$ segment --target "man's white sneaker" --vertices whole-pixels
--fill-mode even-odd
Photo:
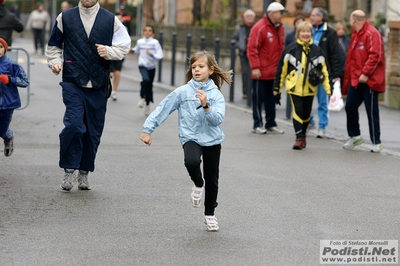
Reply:
[[[325,130],[321,129],[319,129],[317,134],[317,138],[321,138],[321,139],[325,138],[326,134]]]
[[[191,198],[191,202],[192,206],[196,208],[200,207],[202,198],[203,190],[205,189],[202,187],[198,187],[194,186],[192,187]]]
[[[263,128],[259,127],[255,128],[252,130],[253,133],[258,134],[267,134],[267,130]]]
[[[78,189],[81,190],[91,190],[91,188],[88,182],[88,171],[81,170],[80,169],[77,178],[77,180],[79,184],[78,185]]]
[[[373,144],[372,147],[371,152],[376,153],[380,153],[383,148],[384,147],[380,144]]]
[[[144,110],[144,115],[147,116],[150,114],[150,106],[149,105],[145,105]]]
[[[271,127],[267,128],[267,132],[268,131],[271,133],[280,134],[284,134],[284,131],[275,126],[276,127]]]
[[[62,182],[60,186],[62,190],[69,191],[73,188],[73,182],[75,178],[74,177],[74,169],[65,169],[65,174]]]
[[[364,141],[362,137],[360,136],[354,136],[356,137],[351,137],[343,146],[343,148],[348,150],[352,149],[356,146],[358,146],[364,143]]]
[[[140,108],[143,108],[146,104],[145,99],[143,98],[141,98],[138,102],[137,106]]]
[[[206,224],[206,230],[209,232],[217,232],[219,229],[218,222],[217,218],[213,215],[214,216],[210,216],[206,215],[204,219],[204,223]]]

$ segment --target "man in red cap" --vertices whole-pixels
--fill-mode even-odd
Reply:
[[[0,136],[4,141],[4,155],[7,157],[11,156],[13,152],[13,131],[9,127],[12,117],[14,109],[19,108],[21,105],[19,94],[17,87],[26,87],[30,84],[28,78],[22,67],[12,60],[7,57],[6,53],[8,49],[8,44],[4,38],[0,37]]]
[[[4,6],[6,0],[0,0],[0,34],[6,41],[9,47],[10,46],[12,45],[12,36],[13,30],[17,31],[18,32],[22,32],[24,28],[24,27],[20,19],[19,19]]]

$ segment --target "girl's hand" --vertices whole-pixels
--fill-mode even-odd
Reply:
[[[146,144],[149,146],[150,146],[152,142],[151,135],[147,133],[143,132],[141,136],[141,140]]]
[[[202,90],[196,90],[196,98],[199,98],[200,102],[201,100],[201,105],[204,106],[206,105],[207,101],[207,94]]]

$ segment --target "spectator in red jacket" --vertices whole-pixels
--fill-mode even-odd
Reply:
[[[267,132],[283,134],[285,132],[278,128],[275,119],[276,114],[275,105],[275,101],[273,93],[273,87],[276,70],[281,54],[284,49],[284,29],[281,23],[283,13],[287,11],[283,5],[277,2],[273,2],[268,6],[267,11],[263,18],[254,25],[250,32],[247,48],[247,55],[250,63],[253,91],[252,95],[253,107],[253,133],[260,134],[266,134]],[[266,120],[264,128],[262,114],[262,108],[263,104],[266,112],[265,118]]]
[[[347,130],[350,138],[343,146],[344,149],[352,149],[356,146],[361,145],[364,141],[360,133],[359,118],[358,109],[362,102],[364,103],[368,119],[370,139],[372,143],[372,147],[371,152],[379,153],[383,149],[380,138],[380,128],[378,99],[379,93],[385,92],[385,66],[384,43],[380,32],[368,23],[365,13],[361,10],[354,10],[350,17],[350,23],[352,30],[352,34],[347,55],[344,78],[343,94],[347,94],[346,106],[345,106],[347,121]]]

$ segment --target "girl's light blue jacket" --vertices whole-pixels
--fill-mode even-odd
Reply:
[[[177,88],[164,98],[156,108],[149,116],[146,120],[143,126],[143,132],[150,134],[154,131],[156,127],[160,126],[173,111],[178,110],[178,124],[179,138],[182,145],[189,141],[193,141],[202,146],[211,146],[219,144],[223,142],[225,138],[224,134],[219,125],[223,122],[225,115],[225,102],[224,97],[211,78],[206,82],[197,82],[193,79],[186,84]],[[201,104],[199,99],[195,97],[197,89],[205,90],[210,108],[206,113],[202,107],[198,108]]]

